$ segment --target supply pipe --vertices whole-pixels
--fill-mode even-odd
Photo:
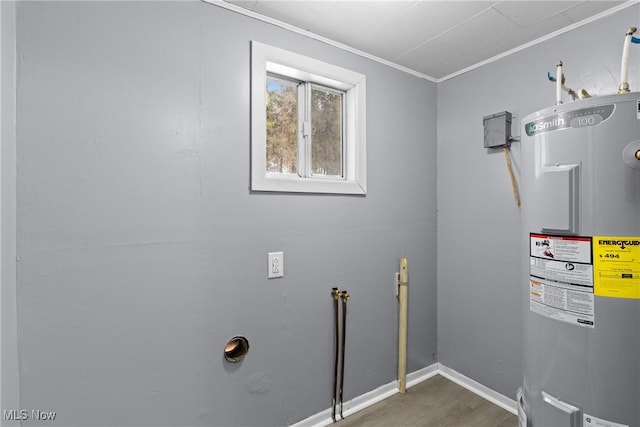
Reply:
[[[634,27],[630,27],[627,31],[625,37],[622,56],[621,67],[621,79],[619,87],[618,93],[629,93],[630,91],[628,81],[628,68],[629,58],[630,44],[632,40],[633,36],[637,29]]]
[[[332,418],[333,422],[336,422],[337,394],[338,376],[339,342],[339,304],[340,292],[337,287],[334,287],[331,293],[334,303],[334,365],[333,397],[333,401]]]
[[[578,96],[580,99],[589,98],[590,94],[583,88],[578,95],[573,89],[567,87],[565,84],[565,77],[563,73],[562,75],[560,89],[566,92],[571,98],[574,102]],[[556,85],[556,105],[557,105],[562,103],[561,94],[558,97],[558,85]],[[547,74],[548,79],[552,82],[556,82],[559,80],[555,77],[551,76],[549,71]],[[561,62],[558,66],[562,66]]]
[[[564,78],[562,71],[562,61],[561,61],[557,64],[556,75],[556,105],[559,105],[563,103],[562,98],[562,92],[563,76]]]
[[[341,374],[339,390],[340,411],[340,415],[341,419],[344,419],[343,412],[343,402],[344,380],[345,355],[346,333],[346,327],[347,305],[350,296],[346,290],[341,292],[340,296],[342,299],[342,330],[341,353],[341,368],[340,372]]]
[[[407,311],[408,277],[408,261],[406,257],[402,257],[400,260],[400,270],[398,286],[399,312],[398,352],[398,388],[400,393],[405,393],[406,389],[407,337]]]

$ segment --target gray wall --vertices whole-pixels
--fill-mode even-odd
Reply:
[[[525,284],[521,282],[520,250],[521,246],[520,217],[514,201],[504,156],[501,150],[483,149],[483,116],[506,110],[515,114],[513,129],[516,135],[520,134],[519,122],[525,115],[554,104],[556,88],[546,78],[547,71],[555,72],[555,66],[559,60],[563,60],[567,86],[577,89],[585,88],[593,95],[603,95],[617,92],[622,45],[626,29],[640,22],[639,6],[634,6],[442,83],[438,87],[438,338],[439,362],[503,394],[515,399],[516,388],[522,383],[521,310],[521,298]],[[632,48],[629,77],[632,90],[639,90],[638,47]],[[520,163],[520,146],[517,142],[512,145],[513,163],[517,173]]]
[[[16,270],[16,202],[15,157],[16,153],[15,114],[15,65],[16,61],[15,36],[15,4],[11,2],[0,2],[1,65],[0,70],[0,81],[1,93],[0,116],[1,143],[0,150],[0,229],[2,238],[0,242],[0,257],[1,261],[0,278],[0,338],[1,383],[0,388],[0,409],[19,409],[19,389],[17,339]],[[12,422],[3,419],[0,423],[3,427],[18,425],[18,421]]]
[[[21,2],[17,4],[18,99],[17,104],[17,186],[18,318],[21,408],[57,411],[56,421],[47,425],[286,425],[330,407],[332,362],[332,286],[350,291],[345,386],[346,400],[394,380],[396,371],[396,302],[391,281],[401,255],[410,258],[409,372],[432,364],[436,343],[436,85],[291,32],[200,2]],[[319,195],[257,194],[249,193],[250,43],[255,39],[367,74],[368,196],[362,197]],[[250,354],[241,365],[228,366],[221,353],[226,340],[240,333],[250,339]],[[285,278],[266,280],[266,252],[284,250]]]

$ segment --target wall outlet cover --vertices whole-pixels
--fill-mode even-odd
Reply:
[[[283,252],[268,252],[268,279],[283,277],[284,273]]]

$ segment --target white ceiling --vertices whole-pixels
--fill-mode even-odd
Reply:
[[[259,15],[295,27],[305,33],[311,33],[400,66],[436,81],[448,78],[511,50],[600,15],[633,4],[638,1],[525,1],[442,1],[376,0],[372,1],[260,0],[225,0],[226,5],[238,6],[234,10],[248,10],[253,17]],[[620,29],[623,38],[625,29]],[[631,25],[638,19],[631,19]]]

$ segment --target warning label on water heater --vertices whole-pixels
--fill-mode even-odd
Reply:
[[[594,245],[595,295],[616,298],[640,299],[640,237],[627,237],[593,236]]]
[[[560,236],[536,234],[530,233],[530,310],[540,315],[561,321],[585,327],[593,328],[595,324],[592,243],[591,237]]]

